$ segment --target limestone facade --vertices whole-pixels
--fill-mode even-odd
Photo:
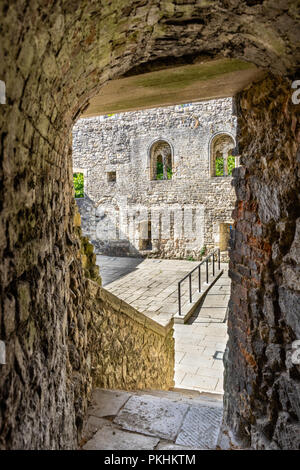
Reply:
[[[90,238],[98,253],[116,255],[144,255],[156,257],[185,258],[191,256],[197,260],[206,249],[220,246],[225,250],[220,237],[223,225],[232,223],[231,214],[236,196],[231,186],[231,177],[224,167],[224,176],[215,176],[214,168],[216,155],[223,155],[225,167],[228,154],[237,154],[235,139],[236,129],[236,118],[233,113],[234,101],[230,98],[221,99],[113,115],[80,119],[73,128],[73,160],[74,172],[83,172],[85,197],[76,199],[81,213],[83,231]],[[156,173],[159,164],[161,169],[161,174]]]

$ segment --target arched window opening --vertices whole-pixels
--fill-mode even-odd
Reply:
[[[172,153],[170,145],[164,141],[156,141],[152,146],[150,152],[150,180],[167,180],[172,179]]]
[[[210,173],[212,177],[227,176],[231,176],[232,172],[236,165],[236,158],[233,154],[235,145],[233,138],[227,134],[218,134],[213,140],[211,144],[210,165]]]

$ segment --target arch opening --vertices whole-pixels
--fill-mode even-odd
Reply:
[[[162,140],[158,140],[152,144],[150,150],[150,154],[149,158],[150,162],[150,180],[168,180],[172,179],[173,172],[172,159],[173,161],[172,150],[170,144],[166,141]]]
[[[75,10],[70,2],[59,2],[51,9],[36,3],[3,1],[1,18],[2,40],[0,75],[6,86],[6,104],[1,104],[1,204],[0,249],[3,262],[1,268],[1,340],[6,344],[7,358],[0,375],[1,405],[1,448],[13,449],[44,448],[77,448],[91,384],[91,366],[87,338],[90,298],[86,278],[98,278],[91,256],[81,260],[80,226],[73,201],[70,132],[72,125],[108,79],[118,78],[135,68],[145,71],[154,59],[163,65],[174,57],[199,60],[213,39],[213,52],[242,58],[278,76],[266,75],[246,92],[236,84],[242,142],[243,167],[237,172],[235,185],[238,199],[235,211],[235,250],[231,267],[233,282],[229,348],[226,373],[225,423],[248,445],[257,448],[290,448],[297,443],[297,398],[295,392],[299,386],[299,367],[291,361],[292,344],[299,336],[299,286],[297,282],[299,230],[299,182],[298,113],[290,98],[290,83],[299,65],[299,53],[296,48],[299,25],[293,3],[274,9],[270,2],[264,2],[264,10],[254,2],[227,2],[229,6],[222,11],[213,3],[204,8],[200,23],[198,6],[174,3],[175,17],[169,2],[147,3],[144,9],[113,2],[99,12],[91,2],[81,2]],[[124,31],[124,15],[129,29],[137,31],[132,35]],[[180,87],[175,79],[172,102]],[[117,105],[127,107],[129,97]],[[104,21],[113,18],[108,28]],[[190,72],[187,80],[194,81]]]
[[[238,160],[236,156],[235,157],[236,151],[235,149],[236,145],[234,137],[228,134],[224,133],[219,133],[211,139],[210,144],[210,176],[213,177],[232,176],[232,172],[234,168],[238,165]]]

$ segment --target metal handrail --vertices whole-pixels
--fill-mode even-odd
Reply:
[[[213,258],[212,263],[212,273],[215,277],[215,253],[217,253],[218,270],[220,271],[220,249],[218,248],[213,250],[210,254],[203,259],[200,264],[193,269],[178,282],[178,312],[181,317],[181,283],[189,277],[189,300],[192,304],[192,275],[194,271],[198,270],[198,292],[201,293],[201,268],[202,264],[206,263],[206,284],[208,284],[209,275],[208,270],[209,259],[212,257]]]

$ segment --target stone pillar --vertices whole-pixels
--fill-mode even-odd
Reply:
[[[223,175],[226,176],[228,175],[228,150],[226,149],[227,150],[223,150],[222,157],[223,155]]]
[[[168,156],[166,152],[162,152],[163,171],[163,178],[164,180],[168,179],[167,174],[167,164]]]
[[[298,194],[300,190],[300,159],[297,155],[299,133],[297,107],[292,103],[290,83],[278,77],[269,77],[237,95],[240,112],[238,119],[239,145],[243,156],[242,165],[235,171],[234,182],[237,198],[234,214],[235,228],[231,243],[229,273],[232,283],[228,319],[228,332],[229,338],[224,359],[225,368],[224,393],[224,436],[230,435],[244,448],[249,446],[254,449],[299,449],[300,443],[299,421],[300,365],[292,358],[296,340],[300,338],[300,304],[299,259],[300,227]]]

